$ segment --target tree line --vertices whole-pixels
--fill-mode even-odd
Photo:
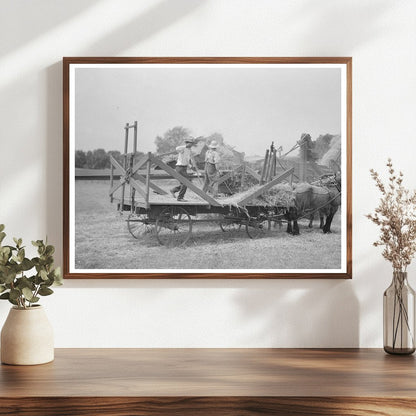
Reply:
[[[88,151],[76,150],[75,155],[75,168],[103,169],[111,169],[110,154],[123,166],[123,158],[120,152],[116,150],[107,151],[103,149],[96,149]],[[157,136],[154,141],[157,154],[163,154],[174,151],[176,147],[184,143],[184,140],[191,137],[190,130],[182,126],[177,126],[168,130],[161,136]],[[331,146],[331,142],[334,136],[330,134],[321,135],[315,140],[309,139],[310,141],[308,148],[309,156],[309,160],[318,161],[328,151]],[[224,137],[219,133],[214,133],[207,137],[201,136],[197,138],[198,142],[204,142],[207,144],[214,140],[221,145],[224,143]],[[137,152],[138,156],[144,155],[142,152]]]
[[[123,159],[121,153],[115,150],[107,151],[102,148],[88,151],[78,150],[75,151],[75,168],[102,169],[106,169],[111,167],[110,158],[111,154],[119,163],[123,165]],[[190,130],[182,126],[176,126],[164,133],[163,136],[157,136],[155,140],[156,152],[157,154],[161,154],[173,151],[180,145],[183,144],[185,139],[191,137]],[[208,137],[200,137],[197,139],[205,141],[208,143],[214,140],[221,144],[223,143],[223,136],[217,132]],[[141,152],[136,152],[139,156],[144,154]]]
[[[76,150],[75,153],[75,168],[101,169],[107,169],[111,168],[110,155],[114,157],[116,161],[123,165],[123,158],[120,152],[115,150],[107,151],[101,148],[90,151]],[[144,153],[138,152],[138,155],[142,155]]]

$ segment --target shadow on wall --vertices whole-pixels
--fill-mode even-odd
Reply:
[[[175,0],[177,1],[166,0],[156,3],[156,4],[138,16],[132,18],[129,23],[124,23],[122,27],[112,31],[95,43],[85,48],[83,54],[94,56],[102,55],[107,56],[119,55],[125,50],[136,45],[179,21],[205,4],[203,1],[187,0]],[[186,39],[178,39],[178,42],[186,41]]]
[[[244,345],[256,344],[277,347],[318,348],[331,347],[359,347],[359,303],[354,293],[351,281],[329,280],[284,280],[279,281],[260,283],[265,287],[239,292],[235,297],[236,308],[240,312],[241,320],[245,326],[250,328],[250,333],[242,334],[247,339],[241,339],[240,343]]]
[[[4,36],[0,41],[0,56],[3,56],[10,52],[12,52],[59,26],[69,20],[74,18],[99,2],[99,0],[88,0],[54,1],[32,0],[27,2],[13,1],[8,1],[7,4],[2,4],[2,12],[0,15],[0,26],[3,33],[13,34],[13,36]],[[23,25],[24,30],[20,29],[16,30],[16,25]]]
[[[62,203],[63,195],[63,175],[62,154],[63,150],[62,91],[62,63],[57,63],[47,68],[47,113],[46,148],[48,153],[47,158],[46,169],[47,187],[46,185],[47,214],[45,219],[49,241],[54,242],[56,249],[55,257],[57,264],[62,264],[62,231],[63,217],[62,213],[63,207]]]

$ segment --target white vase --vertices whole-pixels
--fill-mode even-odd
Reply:
[[[53,329],[42,306],[38,305],[25,309],[11,308],[8,315],[1,332],[1,362],[5,364],[18,365],[32,365],[48,363],[54,360],[54,342]]]

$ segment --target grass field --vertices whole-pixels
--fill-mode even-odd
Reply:
[[[127,228],[127,215],[120,215],[116,210],[116,203],[111,204],[108,197],[109,181],[78,180],[75,186],[76,197],[75,242],[75,261],[77,269],[339,269],[341,264],[341,237],[340,212],[336,214],[331,228],[333,233],[324,235],[318,227],[319,221],[315,221],[315,229],[308,229],[306,219],[300,222],[300,236],[292,236],[285,233],[285,228],[274,228],[263,237],[254,240],[249,239],[244,229],[233,233],[223,233],[217,223],[193,224],[192,238],[185,247],[167,248],[159,245],[154,234],[138,241],[132,237]]]

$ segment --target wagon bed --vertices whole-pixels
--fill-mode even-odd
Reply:
[[[271,206],[267,204],[248,204],[241,206],[233,202],[233,198],[217,198],[218,205],[212,205],[205,201],[194,198],[189,198],[185,201],[178,201],[171,196],[152,195],[147,202],[141,199],[136,200],[132,203],[117,204],[120,211],[130,213],[126,219],[129,231],[134,238],[139,239],[155,235],[160,244],[167,246],[177,246],[185,244],[191,238],[193,226],[198,223],[217,223],[222,231],[226,233],[245,231],[249,238],[257,238],[270,231],[273,222],[281,223],[286,211],[285,207]]]
[[[124,167],[111,156],[110,187],[109,195],[112,203],[116,191],[121,188],[121,197],[117,205],[120,212],[129,212],[127,222],[130,233],[136,238],[141,238],[154,233],[162,245],[178,245],[185,244],[191,236],[193,223],[198,222],[218,222],[223,232],[244,228],[250,238],[255,238],[266,230],[270,230],[272,221],[281,221],[285,210],[274,204],[269,204],[258,199],[274,186],[286,179],[292,178],[294,169],[289,169],[275,177],[269,174],[267,183],[262,183],[262,178],[250,168],[243,166],[243,176],[247,172],[260,183],[246,191],[227,198],[214,198],[162,161],[160,157],[151,153],[138,157],[137,152],[137,122],[132,126],[126,125],[126,135],[124,161]],[[178,201],[171,196],[167,190],[162,188],[151,181],[151,173],[154,168],[160,169],[172,178],[189,188],[186,201]],[[134,128],[134,140],[133,153],[127,153],[128,143],[128,132],[130,128]],[[224,181],[230,174],[226,174],[219,178],[218,182]],[[119,179],[114,175],[116,171],[121,173]],[[212,214],[199,218],[197,214]],[[129,190],[129,195],[124,191],[127,186]]]

